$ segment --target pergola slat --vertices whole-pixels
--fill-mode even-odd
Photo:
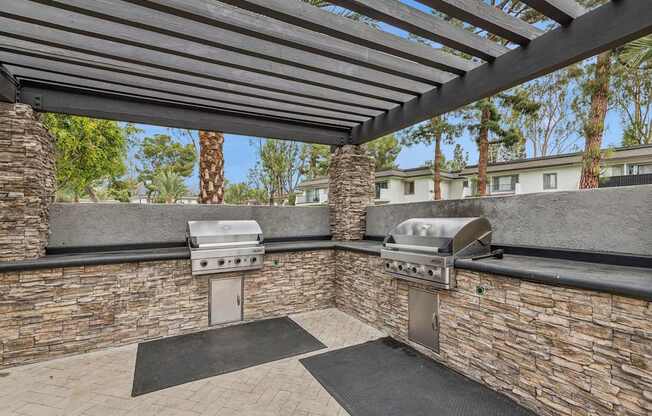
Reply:
[[[261,99],[286,104],[300,105],[309,108],[333,111],[365,117],[378,116],[382,111],[312,99],[288,94],[279,93],[191,76],[153,68],[121,62],[106,58],[93,57],[76,52],[68,51],[50,47],[37,45],[31,42],[15,41],[10,44],[6,44],[7,39],[0,36],[0,52],[6,52],[23,59],[11,62],[28,65],[30,57],[43,60],[43,68],[50,68],[51,64],[63,63],[71,65],[80,71],[93,71],[97,69],[111,72],[116,75],[125,74],[157,81],[173,83],[178,86],[186,86],[204,89],[210,92],[224,93],[256,99]]]
[[[193,61],[226,66],[231,70],[245,70],[285,80],[332,88],[380,99],[386,99],[401,102],[432,88],[432,85],[423,84],[408,80],[393,87],[388,85],[378,86],[359,81],[354,81],[341,77],[283,64],[214,47],[171,36],[137,28],[90,16],[70,12],[65,10],[39,5],[35,7],[31,1],[0,0],[0,14],[18,21],[26,21],[47,28],[53,28],[61,32],[63,39],[84,36],[88,38],[87,42],[95,42],[101,40],[109,40],[117,44],[114,49],[118,50],[128,48],[152,51],[168,55],[167,60],[172,62],[178,58],[185,58]]]
[[[293,48],[255,36],[242,34],[204,23],[190,20],[153,9],[142,7],[120,0],[96,0],[90,4],[87,0],[66,0],[65,4],[47,0],[38,0],[49,5],[119,23],[167,35],[187,41],[217,48],[212,55],[224,55],[224,50],[275,62],[284,65],[293,66],[380,87],[415,92],[420,92],[434,85],[439,85],[452,79],[455,75],[439,71],[432,71],[434,80],[426,84],[399,76],[317,54]],[[165,45],[171,45],[168,40]]]
[[[392,34],[378,30],[369,26],[329,12],[303,2],[295,0],[222,0],[222,2],[257,13],[297,26],[400,57],[429,66],[462,75],[476,66],[473,62],[425,45],[419,44]]]
[[[521,0],[521,1],[542,14],[565,26],[571,23],[576,18],[587,12],[586,9],[574,0]]]
[[[16,73],[17,78],[24,82],[29,81],[38,82],[45,85],[64,86],[68,88],[77,87],[87,90],[98,91],[104,93],[118,93],[130,96],[163,101],[172,103],[209,108],[221,111],[231,111],[249,114],[276,117],[288,120],[295,120],[343,128],[350,128],[360,123],[343,120],[297,113],[245,105],[240,105],[224,101],[208,99],[191,95],[188,93],[180,94],[175,90],[165,91],[157,89],[156,90],[116,83],[111,80],[101,80],[79,77],[72,75],[36,69],[16,67],[9,65]]]
[[[325,43],[323,35],[298,27],[288,30],[288,26],[283,22],[225,4],[215,7],[215,3],[204,0],[126,0],[139,5],[154,9],[177,16],[204,23],[213,27],[219,27],[234,32],[250,35],[286,46],[358,65],[421,82],[428,83],[440,83],[443,78],[451,75],[424,65],[335,38],[331,38]]]
[[[525,48],[518,48],[496,59],[493,63],[484,65],[462,77],[449,82],[439,89],[426,94],[357,127],[352,131],[352,142],[358,144],[363,143],[412,125],[437,115],[443,114],[515,86],[646,35],[652,33],[652,9],[647,1],[631,0],[619,0],[610,2],[577,18],[570,26],[557,28],[534,40]]]
[[[487,4],[480,0],[416,0],[421,3],[448,15],[471,24],[520,45],[526,45],[531,41],[541,35],[543,31],[516,17],[511,16],[496,8]]]
[[[127,87],[137,88],[143,91],[149,90],[153,93],[168,93],[183,97],[188,101],[196,100],[202,100],[202,105],[209,105],[208,102],[213,102],[212,106],[222,108],[226,105],[237,106],[244,111],[258,112],[265,113],[265,111],[283,112],[285,117],[302,116],[327,118],[333,122],[342,121],[348,122],[341,125],[352,126],[368,118],[324,110],[310,109],[301,106],[285,105],[258,99],[215,93],[195,87],[181,86],[171,83],[153,80],[95,69],[80,71],[81,68],[61,63],[50,63],[46,66],[39,67],[36,60],[31,65],[21,65],[11,62],[14,60],[5,60],[5,64],[14,72],[19,79],[26,77],[37,78],[54,82],[71,83],[75,80],[84,80],[92,82],[104,82]],[[61,76],[72,77],[67,81],[60,80]],[[0,52],[0,60],[4,59],[4,53]],[[43,71],[39,68],[48,68]]]
[[[9,71],[2,65],[0,65],[0,101],[13,103],[16,99],[17,86],[17,82]]]
[[[223,111],[200,107],[187,106],[112,94],[99,94],[93,91],[66,90],[51,86],[26,83],[21,89],[21,102],[28,104],[41,111],[75,115],[176,128],[219,131],[227,133],[336,145],[345,143],[349,129],[341,129],[274,118]]]
[[[243,70],[239,70],[211,63],[180,57],[105,40],[78,35],[72,35],[67,32],[0,17],[0,35],[33,42],[44,44],[100,57],[107,57],[135,64],[212,79],[287,93],[293,93],[315,98],[331,100],[346,104],[357,104],[374,108],[386,108],[395,105],[396,101],[373,98],[339,90],[287,80],[275,77]]]
[[[481,37],[448,22],[443,19],[408,6],[397,0],[331,0],[332,3],[402,29],[406,31],[480,58],[487,61],[491,61],[504,53],[508,52],[508,49],[497,43]]]

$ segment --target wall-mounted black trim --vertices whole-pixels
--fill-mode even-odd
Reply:
[[[364,240],[373,241],[384,241],[385,236],[379,236],[369,235],[365,235],[364,238]]]
[[[172,248],[187,247],[186,241],[179,241],[177,242],[145,243],[126,244],[86,246],[54,247],[46,249],[47,255],[69,255],[89,253],[100,253],[126,251],[141,250],[152,250],[164,248]],[[329,241],[333,238],[329,235],[322,235],[319,236],[280,237],[265,239],[263,243],[303,242],[301,241]]]
[[[502,245],[492,245],[492,249],[502,249],[507,254],[523,256],[538,257],[605,264],[632,267],[652,268],[652,256],[637,255],[624,253],[615,253],[594,251],[582,250],[574,250],[559,248],[524,246]]]
[[[330,235],[319,235],[315,236],[307,236],[283,237],[269,238],[265,238],[264,243],[276,243],[289,242],[312,241],[330,241],[333,237]]]
[[[170,248],[185,247],[187,246],[185,241],[181,241],[179,242],[144,243],[108,245],[90,246],[81,246],[59,247],[48,247],[46,251],[47,255],[68,255],[90,253],[115,252],[118,251],[145,250],[152,250],[164,248]]]

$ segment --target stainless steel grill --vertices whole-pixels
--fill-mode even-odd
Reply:
[[[187,242],[191,252],[192,274],[197,275],[256,269],[261,268],[263,264],[264,248],[262,230],[256,221],[189,221],[187,227]]]
[[[456,258],[466,258],[491,254],[491,226],[487,218],[415,218],[403,222],[396,227],[386,236],[381,253],[385,271],[397,278],[429,284],[439,288],[450,289],[455,287],[455,279],[454,262]]]

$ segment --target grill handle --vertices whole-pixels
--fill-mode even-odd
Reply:
[[[401,244],[391,243],[385,243],[385,247],[392,249],[399,250],[403,250],[421,252],[432,254],[439,254],[439,248],[437,247],[424,246],[412,245]]]

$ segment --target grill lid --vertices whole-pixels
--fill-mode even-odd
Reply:
[[[263,240],[262,230],[256,221],[246,221],[223,220],[219,221],[189,221],[187,227],[187,237],[191,248],[215,248],[224,246],[259,245]]]
[[[439,254],[456,255],[474,255],[476,251],[483,251],[488,250],[491,243],[491,223],[484,217],[464,217],[462,218],[415,218],[404,221],[394,228],[385,238],[384,245],[389,248],[395,248],[400,250],[434,252]],[[466,253],[471,250],[474,253]]]

